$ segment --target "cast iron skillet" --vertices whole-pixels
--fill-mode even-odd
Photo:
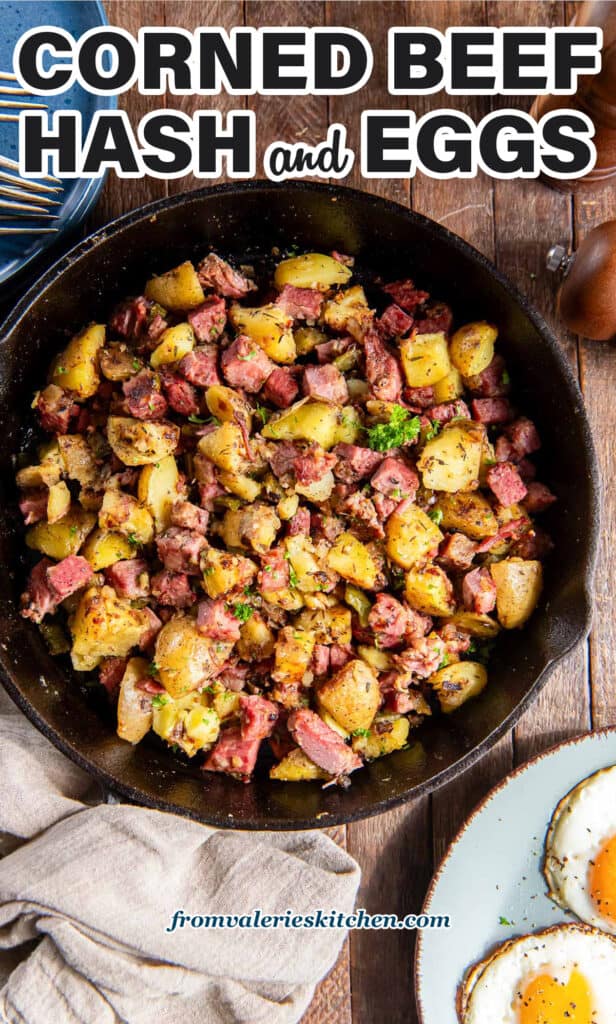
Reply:
[[[291,829],[322,827],[375,815],[452,779],[483,755],[516,721],[540,691],[554,665],[588,631],[591,578],[599,523],[599,491],[594,450],[580,393],[567,361],[543,321],[486,258],[442,227],[396,204],[349,189],[303,183],[281,186],[259,183],[223,185],[169,198],[128,214],[83,242],[56,263],[24,297],[3,326],[0,338],[0,417],[3,488],[0,519],[0,617],[0,673],[7,690],[35,725],[74,761],[126,799],[219,826],[252,829]],[[350,790],[320,789],[315,783],[283,784],[260,778],[248,786],[180,762],[170,753],[148,740],[134,748],[118,739],[109,723],[76,686],[69,670],[50,657],[36,628],[19,617],[16,604],[24,581],[22,529],[16,503],[12,457],[23,445],[32,420],[29,410],[33,390],[42,384],[51,357],[83,323],[106,315],[119,297],[139,293],[147,276],[189,258],[200,258],[211,244],[224,254],[285,248],[292,244],[319,251],[342,250],[390,280],[409,274],[435,296],[452,303],[458,323],[475,317],[496,321],[522,406],[539,423],[545,454],[541,475],[560,498],[548,524],[557,546],[547,568],[544,600],[526,629],[502,637],[491,668],[491,682],[483,695],[449,718],[443,717],[422,728],[416,744],[354,774]]]

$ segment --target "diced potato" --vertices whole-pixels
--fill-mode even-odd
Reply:
[[[317,696],[320,707],[324,708],[341,726],[351,733],[357,730],[370,728],[380,704],[381,696],[376,675],[367,663],[358,658],[350,661],[331,678],[320,685]]]
[[[180,427],[168,422],[143,421],[129,417],[110,416],[107,423],[107,437],[112,450],[126,466],[140,466],[158,462],[164,457],[173,453],[177,447],[180,435]]]
[[[151,366],[156,369],[166,364],[179,361],[193,349],[195,344],[195,338],[193,330],[189,323],[185,322],[176,325],[165,330],[158,345],[151,354],[150,359]]]
[[[277,513],[280,519],[285,522],[291,520],[296,513],[299,507],[299,496],[295,493],[291,493],[280,499],[277,505]]]
[[[347,267],[332,257],[321,253],[309,253],[287,259],[278,264],[274,276],[274,281],[277,288],[281,290],[286,285],[301,288],[313,289],[325,292],[331,288],[346,283],[352,275],[352,271]]]
[[[335,435],[334,444],[347,443],[351,444],[356,442],[362,430],[362,422],[360,414],[356,407],[352,406],[345,406],[338,411],[338,421]]]
[[[58,436],[58,449],[64,474],[78,481],[82,487],[88,487],[97,483],[99,479],[99,471],[96,461],[95,455],[86,438],[78,434],[66,434]]]
[[[146,544],[152,540],[154,533],[154,523],[151,515],[147,508],[131,495],[115,489],[105,491],[102,505],[98,517],[98,523],[101,530],[115,531],[134,539],[135,543]]]
[[[162,738],[171,744],[176,744],[189,756],[193,756],[200,750],[209,748],[217,739],[220,731],[220,719],[215,709],[207,706],[204,695],[193,693],[176,701],[164,694],[153,700],[153,730]]]
[[[317,557],[314,545],[310,538],[301,534],[286,537],[284,542],[286,557],[295,576],[295,585],[301,592],[316,592],[321,590],[326,578],[321,565]]]
[[[428,489],[452,493],[477,488],[483,447],[483,432],[470,422],[454,423],[446,427],[435,437],[426,443],[416,465],[422,474],[423,485]]]
[[[229,308],[229,319],[237,331],[247,336],[257,343],[274,362],[285,364],[292,364],[296,357],[295,341],[292,331],[292,319],[279,307],[271,303],[259,308],[242,307],[235,303]]]
[[[461,610],[456,612],[446,620],[445,624],[450,623],[464,632],[468,633],[472,636],[484,639],[490,639],[496,637],[500,631],[500,627],[498,623],[488,615]]]
[[[236,651],[242,659],[249,661],[260,661],[272,656],[274,649],[275,635],[261,615],[254,611],[251,616],[240,628],[240,639],[236,644]]]
[[[193,309],[205,301],[205,296],[196,271],[191,261],[186,261],[177,267],[161,275],[154,277],[148,281],[145,290],[145,296],[167,309],[173,311]]]
[[[438,547],[444,538],[441,531],[422,509],[412,504],[403,503],[395,509],[386,522],[386,547],[389,558],[402,568],[409,569],[426,560],[432,551]]]
[[[302,593],[296,588],[287,587],[279,590],[264,591],[262,594],[263,599],[266,603],[282,608],[287,611],[297,611],[303,607],[305,602],[308,597],[315,596]]]
[[[133,608],[130,601],[118,597],[114,589],[108,586],[91,586],[82,595],[70,626],[73,639],[71,658],[75,671],[92,671],[104,657],[125,657],[133,647],[138,645],[142,637],[151,627],[150,619],[145,609]]]
[[[239,588],[250,584],[256,575],[257,567],[250,559],[213,548],[208,548],[204,554],[203,563],[203,585],[208,596],[214,599],[231,593]]]
[[[49,488],[47,503],[47,521],[51,524],[55,523],[62,519],[68,512],[71,504],[71,495],[67,486],[64,481],[60,481]]]
[[[60,560],[70,555],[77,554],[84,541],[96,523],[96,515],[86,511],[77,506],[73,506],[58,522],[51,524],[42,521],[31,527],[26,534],[26,542],[27,546],[53,559]]]
[[[213,707],[220,720],[223,721],[238,715],[240,708],[240,694],[235,692],[223,689],[222,691],[215,694],[212,700]]]
[[[18,487],[24,489],[35,488],[47,486],[51,487],[59,481],[61,473],[61,466],[54,462],[50,462],[39,465],[28,466],[20,469],[16,475],[16,482]]]
[[[38,449],[38,457],[41,463],[45,465],[56,465],[61,472],[63,468],[62,462],[57,441],[57,437],[40,445]]]
[[[328,403],[306,399],[302,400],[270,419],[261,431],[264,438],[276,440],[303,440],[316,442],[327,450],[336,443],[338,425],[338,414],[336,408]]]
[[[158,670],[158,678],[169,694],[175,699],[183,696],[204,685],[217,674],[231,652],[233,645],[212,640],[202,635],[196,628],[195,620],[187,615],[178,615],[165,624],[157,635],[154,659]]]
[[[266,552],[272,547],[281,523],[273,508],[264,504],[257,503],[236,510],[230,509],[225,513],[221,527],[221,535],[227,547],[248,549],[260,553]]]
[[[320,780],[325,780],[329,778],[328,774],[310,760],[300,748],[294,748],[281,761],[270,769],[269,776],[273,780],[292,782]]]
[[[262,489],[261,483],[244,474],[238,473],[234,473],[223,470],[219,470],[217,475],[219,481],[225,489],[236,495],[245,501],[252,502],[258,497]]]
[[[451,615],[455,607],[452,584],[446,574],[439,566],[429,565],[423,568],[417,568],[409,570],[406,575],[405,586],[405,596],[410,606],[417,611],[427,615],[441,617]]]
[[[322,331],[313,327],[299,327],[294,332],[294,336],[296,347],[296,352],[298,356],[306,355],[314,349],[319,344],[326,342],[329,337]]]
[[[429,682],[436,692],[442,712],[449,713],[456,710],[469,699],[478,696],[486,686],[488,678],[486,669],[482,664],[470,661],[460,661],[446,666],[438,670],[429,677]]]
[[[492,508],[487,500],[482,494],[475,492],[462,492],[454,494],[441,494],[434,509],[442,513],[441,526],[446,529],[460,531],[473,540],[481,540],[495,535],[498,529],[498,524]]]
[[[494,326],[484,321],[470,323],[458,329],[454,334],[450,343],[450,351],[451,361],[465,378],[480,374],[492,361],[494,354],[494,345],[498,332]]]
[[[288,626],[279,631],[274,653],[275,661],[272,678],[276,683],[289,683],[300,682],[307,670],[311,660],[315,644],[314,636],[305,631],[293,626]]]
[[[180,498],[179,487],[180,479],[176,461],[174,455],[166,455],[160,461],[143,467],[139,476],[137,491],[139,500],[149,511],[154,520],[157,534],[169,527],[171,519],[171,509],[174,502]]]
[[[323,311],[323,320],[333,331],[341,333],[347,332],[356,339],[361,340],[365,331],[373,321],[374,311],[370,309],[364,290],[360,285],[356,285],[340,291],[331,299],[325,303]]]
[[[63,352],[54,360],[50,382],[74,394],[77,400],[84,401],[94,395],[100,383],[98,364],[98,355],[105,342],[105,325],[92,324],[74,337]]]
[[[451,366],[446,336],[444,332],[420,335],[413,332],[409,337],[400,341],[400,353],[403,367],[407,382],[410,387],[421,387],[433,385],[445,378],[451,372]]]
[[[214,418],[222,422],[243,423],[249,432],[252,427],[252,410],[250,406],[241,394],[223,385],[212,385],[205,392],[205,400],[209,411]]]
[[[360,658],[364,661],[376,672],[386,672],[393,668],[393,662],[391,654],[379,648],[367,645],[358,645],[357,652]]]
[[[149,675],[148,662],[140,657],[134,657],[129,660],[120,685],[117,714],[118,718],[117,733],[120,738],[134,744],[139,743],[152,727],[153,717],[151,696],[136,687],[138,682]]]
[[[434,384],[434,399],[436,404],[444,403],[455,400],[463,394],[464,388],[464,384],[460,373],[453,365],[447,375]]]
[[[107,379],[115,382],[124,381],[135,375],[143,366],[141,361],[125,343],[115,342],[101,349],[99,355],[99,362],[102,375]]]
[[[100,571],[119,561],[133,558],[135,553],[134,548],[125,536],[118,532],[112,532],[99,529],[95,529],[88,537],[80,553],[90,564],[95,572]]]
[[[500,624],[507,629],[520,627],[529,619],[537,604],[541,593],[543,578],[541,562],[511,557],[491,564],[489,568],[497,589],[497,613]]]
[[[307,609],[301,612],[295,620],[295,625],[300,629],[312,634],[316,644],[346,644],[352,641],[351,622],[351,611],[340,604],[331,607],[311,610]]]
[[[368,596],[359,588],[347,582],[345,589],[344,600],[357,614],[359,619],[360,625],[364,627],[368,626],[368,617],[372,607],[372,603]]]
[[[246,449],[242,431],[237,424],[229,421],[223,423],[214,430],[201,438],[198,445],[199,451],[213,462],[218,468],[235,474],[242,473],[247,464]]]
[[[327,556],[327,565],[335,572],[345,579],[359,587],[371,590],[376,586],[378,575],[378,567],[368,548],[353,535],[349,532],[343,532],[335,540]]]
[[[331,470],[328,470],[319,477],[319,479],[308,484],[300,484],[299,482],[295,484],[295,491],[315,504],[320,504],[328,500],[331,495],[335,485],[335,479]]]
[[[407,741],[410,728],[409,720],[404,717],[393,719],[385,719],[381,720],[377,717],[375,723],[369,731],[353,737],[352,744],[353,750],[369,761],[391,753],[404,747]]]

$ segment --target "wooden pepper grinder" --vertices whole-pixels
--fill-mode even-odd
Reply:
[[[582,242],[574,254],[567,253],[566,249],[559,245],[553,246],[547,256],[547,268],[555,272],[560,272],[565,276],[558,295],[558,312],[565,325],[573,332],[594,340],[608,340],[616,337],[616,219],[604,223],[591,231]]]
[[[568,180],[541,178],[549,186],[560,191],[575,192],[601,184],[616,175],[616,3],[605,0],[585,0],[580,7],[572,23],[579,27],[600,27],[603,31],[602,68],[598,75],[580,76],[577,92],[573,95],[545,96],[537,97],[531,110],[532,116],[537,119],[549,112],[564,108],[580,110],[589,116],[595,127],[594,143],[597,150],[597,161],[594,169],[582,178]]]

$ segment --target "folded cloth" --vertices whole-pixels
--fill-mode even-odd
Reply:
[[[180,817],[128,805],[105,803],[96,785],[34,729],[0,688],[0,848],[5,854],[0,863],[0,1015],[3,1024],[233,1024],[288,1024],[299,1020],[311,1000],[316,984],[335,963],[346,934],[343,929],[216,929],[199,927],[197,915],[246,915],[258,908],[263,914],[312,913],[319,909],[351,912],[359,883],[359,867],[346,852],[320,832],[244,833],[211,829]],[[184,911],[194,922],[168,932],[175,910]]]

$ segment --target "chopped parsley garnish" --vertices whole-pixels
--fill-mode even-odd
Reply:
[[[291,564],[289,564],[289,580],[291,588],[297,588],[298,584],[298,577],[296,572]]]
[[[370,734],[370,730],[365,728],[360,728],[353,730],[352,735],[359,737],[368,737]]]
[[[238,602],[233,605],[232,612],[236,619],[243,623],[247,622],[251,617],[253,613],[253,609],[248,603]]]
[[[468,656],[472,656],[474,660],[482,664],[487,665],[491,656],[495,643],[495,639],[480,641],[472,640],[466,653]]]
[[[405,445],[417,439],[420,431],[420,420],[418,416],[411,416],[408,410],[399,405],[394,405],[391,411],[389,422],[385,424],[377,424],[367,430],[368,443],[370,448],[377,451],[385,451]]]
[[[271,414],[269,410],[265,406],[257,405],[254,410],[255,415],[260,419],[263,425],[269,420]]]
[[[506,369],[502,373],[501,377],[501,381],[503,385],[507,386],[511,383],[511,379],[509,374]]]
[[[244,596],[256,596],[256,592],[250,585],[246,585],[244,588],[243,592]]]
[[[203,692],[212,695],[216,693],[217,692],[212,684],[210,684],[210,685],[203,687],[201,692]]]
[[[501,915],[499,918],[499,925],[510,927],[514,924],[505,917]]]
[[[152,707],[156,709],[160,709],[164,707],[168,702],[168,698],[162,694],[158,694],[152,698]]]
[[[257,350],[255,349],[250,351],[245,355],[239,355],[238,358],[242,361],[249,361],[255,359],[258,354]]]
[[[55,372],[60,375],[66,374],[68,371],[67,367],[62,366],[58,366]]]
[[[431,426],[428,430],[425,435],[425,441],[429,441],[436,437],[439,432],[441,427],[441,423],[436,420],[432,420]]]
[[[76,525],[72,525],[69,529],[69,533],[71,537],[76,535],[78,529]]]
[[[208,422],[208,420],[204,418],[200,417],[195,414],[191,414],[188,416],[188,420],[190,423],[202,425]]]
[[[428,513],[430,519],[438,526],[442,522],[443,518],[443,513],[441,509],[437,508],[432,508]]]
[[[138,547],[141,542],[139,541],[134,533],[130,533],[127,535],[127,539],[130,545],[134,547]]]
[[[158,674],[159,668],[156,662],[152,661],[149,665],[148,670],[150,674],[150,675],[154,676]]]
[[[135,357],[132,361],[132,367],[135,371],[139,370],[141,365],[139,360]]]

